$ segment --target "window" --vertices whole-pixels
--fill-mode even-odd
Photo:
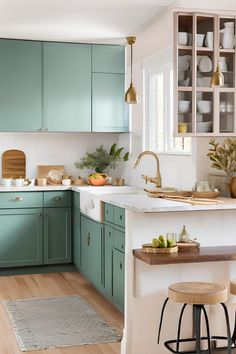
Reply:
[[[173,100],[174,98],[173,93],[173,73],[172,48],[168,48],[168,49],[144,61],[145,89],[146,97],[145,104],[146,108],[145,135],[145,148],[162,153],[191,154],[191,138],[174,137],[174,123]]]

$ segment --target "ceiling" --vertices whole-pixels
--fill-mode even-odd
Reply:
[[[0,0],[0,38],[14,38],[46,40],[71,41],[84,42],[106,42],[123,43],[124,37],[137,34],[149,24],[161,11],[175,2],[172,0]]]

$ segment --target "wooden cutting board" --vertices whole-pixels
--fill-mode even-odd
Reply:
[[[21,178],[19,177],[25,178],[26,176],[26,159],[25,154],[23,151],[19,150],[8,150],[3,153],[2,158],[2,178]]]
[[[63,172],[64,174],[64,165],[39,165],[38,168],[38,177],[46,177],[48,176],[48,172],[51,170],[58,170]]]

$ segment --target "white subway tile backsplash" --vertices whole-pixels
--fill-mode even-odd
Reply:
[[[75,168],[73,164],[82,157],[86,151],[94,151],[96,147],[102,145],[109,149],[114,142],[118,142],[118,134],[98,133],[49,133],[44,132],[40,133],[0,133],[0,157],[5,150],[16,149],[24,151],[26,158],[26,175],[30,178],[37,176],[37,165],[44,165],[54,164],[59,165],[65,165],[65,169],[66,173],[75,176],[79,175],[84,176],[88,175],[86,170],[82,171]],[[2,174],[2,164],[0,160],[0,178]]]

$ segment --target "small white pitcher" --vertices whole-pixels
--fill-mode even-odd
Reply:
[[[235,40],[234,27],[234,23],[232,22],[225,22],[224,25],[224,29],[220,30],[221,40],[221,44],[224,49],[233,49],[235,45]]]

